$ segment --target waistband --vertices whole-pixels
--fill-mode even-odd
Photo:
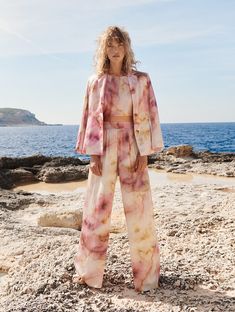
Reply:
[[[134,125],[133,122],[132,122],[126,121],[128,122],[122,121],[117,121],[113,122],[112,120],[112,122],[108,121],[104,121],[103,124],[104,128],[107,129],[134,129]]]
[[[115,122],[132,122],[133,120],[133,116],[131,115],[111,115],[107,116],[104,116],[104,121]]]

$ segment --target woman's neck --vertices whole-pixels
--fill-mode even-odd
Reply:
[[[119,66],[113,67],[111,66],[109,69],[108,73],[112,75],[114,75],[119,76],[123,74],[122,69],[123,68]]]

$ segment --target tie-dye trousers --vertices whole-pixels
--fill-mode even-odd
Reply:
[[[154,222],[152,197],[147,166],[140,174],[133,169],[137,158],[138,149],[134,134],[133,123],[129,122],[115,123],[104,122],[104,153],[101,157],[102,167],[102,176],[94,175],[89,168],[88,180],[83,209],[82,224],[78,248],[74,261],[76,271],[83,279],[87,285],[97,288],[101,288],[102,286],[109,236],[112,206],[116,181],[118,174],[120,183],[121,193],[126,221],[130,251],[131,262],[135,291],[144,291],[157,288],[159,287],[160,268],[160,253],[157,235]]]

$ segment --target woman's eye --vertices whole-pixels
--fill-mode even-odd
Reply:
[[[114,46],[110,45],[107,46],[110,48],[114,48]],[[118,46],[123,46],[123,43],[119,43],[121,44],[118,44]]]

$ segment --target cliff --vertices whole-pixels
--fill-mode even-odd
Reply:
[[[10,108],[0,108],[0,126],[4,127],[11,126],[22,126],[35,125],[39,125],[44,126],[49,125],[44,122],[40,121],[36,118],[34,114],[27,110],[22,109]]]

